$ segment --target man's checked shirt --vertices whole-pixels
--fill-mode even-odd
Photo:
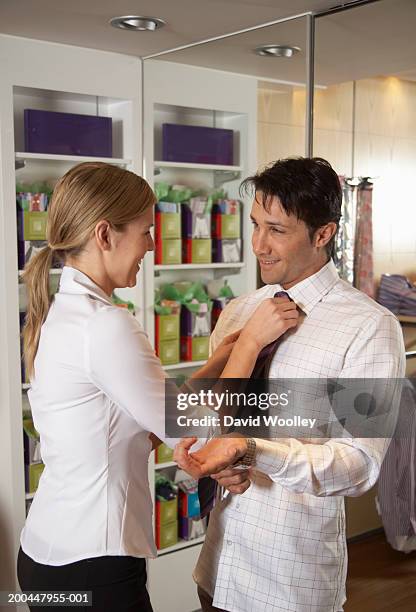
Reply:
[[[344,603],[347,563],[343,496],[359,496],[375,484],[387,445],[384,440],[371,438],[318,440],[314,442],[292,439],[257,440],[257,458],[251,486],[243,495],[230,495],[216,506],[210,517],[209,528],[194,575],[196,582],[213,597],[213,606],[232,612],[338,612]],[[306,315],[297,329],[283,338],[271,364],[269,378],[400,378],[404,376],[404,349],[401,329],[394,315],[339,278],[331,260],[320,271],[286,291]],[[283,288],[278,285],[268,285],[253,293],[233,300],[222,313],[211,339],[211,348],[215,349],[224,336],[242,327],[260,302]]]

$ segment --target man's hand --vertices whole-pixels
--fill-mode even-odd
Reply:
[[[181,441],[175,448],[174,455],[174,459],[180,467],[196,479],[218,473],[234,464],[247,453],[247,445],[246,438],[242,437],[237,437],[237,433],[231,435],[218,437],[211,440],[202,448],[194,453],[189,453],[189,449],[196,442],[197,438],[188,438]]]
[[[228,468],[211,476],[214,479],[218,482],[218,484],[234,494],[242,494],[251,486],[250,474],[250,469]]]

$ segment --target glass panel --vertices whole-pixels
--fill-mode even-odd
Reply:
[[[322,156],[331,162],[339,174],[349,177],[373,177],[373,239],[374,277],[377,284],[382,273],[405,274],[415,281],[416,232],[416,211],[411,201],[416,163],[416,38],[414,34],[414,25],[416,17],[416,3],[411,0],[383,0],[367,5],[316,19],[314,155]]]

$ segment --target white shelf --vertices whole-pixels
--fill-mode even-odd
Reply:
[[[179,362],[175,364],[168,365],[164,365],[163,368],[166,370],[174,370],[186,368],[200,367],[206,364],[206,360],[201,360],[203,361],[195,361]]]
[[[191,540],[181,540],[176,544],[172,546],[162,549],[158,550],[158,556],[160,556],[182,549],[199,544],[204,543],[205,535],[196,538]]]
[[[168,462],[156,463],[154,464],[155,470],[159,470],[172,467],[178,467],[178,464],[174,461],[170,461]]]
[[[243,167],[239,166],[233,166],[213,164],[195,163],[180,162],[158,161],[154,161],[154,167],[163,168],[187,169],[194,170],[219,171],[241,172]]]
[[[28,383],[22,383],[22,390],[26,390],[30,389],[30,386],[32,386]]]
[[[77,156],[69,155],[61,155],[37,153],[21,152],[15,152],[15,160],[34,161],[44,161],[67,162],[79,163],[86,162],[103,162],[116,165],[128,165],[132,163],[131,159],[100,157]]]
[[[159,264],[154,266],[154,271],[186,270],[209,269],[235,269],[242,268],[245,266],[244,262],[239,262],[235,263],[218,263],[196,264],[177,264],[167,265]]]
[[[25,495],[25,499],[28,500],[32,500],[34,497],[35,493],[26,493]]]

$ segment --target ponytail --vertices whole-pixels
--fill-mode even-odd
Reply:
[[[41,327],[47,316],[51,302],[51,297],[49,289],[49,274],[53,259],[54,253],[50,246],[46,246],[30,260],[24,271],[23,278],[27,288],[28,301],[23,336],[24,357],[26,370],[31,379],[34,374],[34,361],[38,347],[40,335]]]
[[[127,224],[137,218],[156,202],[155,195],[146,181],[132,172],[101,162],[86,162],[73,167],[56,184],[48,210],[46,234],[48,246],[43,249],[29,262],[24,271],[23,278],[27,286],[28,305],[23,337],[25,365],[30,378],[34,376],[34,362],[39,343],[41,327],[46,319],[52,301],[49,291],[49,273],[55,254],[63,264],[68,256],[75,258],[79,256],[94,233],[95,226],[102,219],[106,219],[115,230],[122,231]]]

